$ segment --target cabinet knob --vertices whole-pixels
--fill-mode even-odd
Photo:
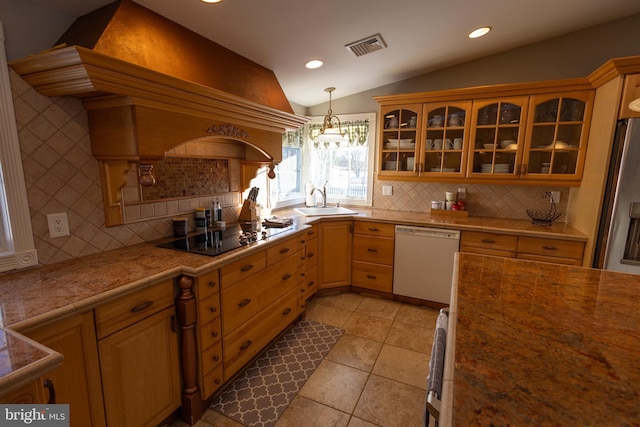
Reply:
[[[222,382],[221,381],[219,378],[216,378],[214,381],[215,384],[218,385]]]
[[[215,338],[216,337],[218,336],[218,332],[217,331],[213,331],[212,333],[211,331],[211,336]]]
[[[308,287],[312,287],[313,286],[315,282],[314,281],[310,281],[307,285]]]
[[[212,359],[216,362],[219,361],[219,357],[218,355],[214,355]]]
[[[310,258],[314,256],[314,253],[309,253],[307,256],[307,258]]]
[[[209,283],[208,281],[208,286],[212,288],[216,286],[216,282],[210,281]]]
[[[282,313],[283,316],[285,316],[289,314],[292,310],[291,308],[286,308]]]

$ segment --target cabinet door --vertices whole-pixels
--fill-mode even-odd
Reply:
[[[113,426],[156,426],[181,405],[180,367],[178,357],[178,335],[172,331],[174,308],[170,307],[107,337],[99,342],[100,363],[103,381],[104,396],[108,425]]]
[[[592,107],[594,95],[594,91],[579,91],[560,94],[532,95],[527,130],[527,148],[523,162],[523,178],[530,180],[579,181],[582,177]]]
[[[419,171],[421,176],[432,178],[441,178],[464,177],[467,157],[468,126],[467,121],[472,104],[471,100],[454,103],[432,103],[424,105],[423,116],[423,133],[420,146],[420,164]]]
[[[528,103],[528,96],[475,101],[473,107],[473,120],[471,133],[470,158],[467,169],[467,177],[495,180],[512,180],[519,179],[520,167],[524,145],[525,129],[524,125]]]
[[[352,221],[336,221],[334,222],[327,222],[319,224],[319,250],[318,271],[319,289],[330,288],[350,285]]]
[[[380,175],[410,176],[415,175],[416,165],[416,143],[420,134],[419,130],[422,106],[420,103],[381,108],[381,128],[379,164],[378,170]]]
[[[44,387],[41,380],[37,380],[33,382],[0,397],[0,404],[18,404],[22,405],[45,404],[47,403],[47,397],[45,397]]]
[[[62,354],[64,358],[60,368],[48,374],[43,378],[51,380],[55,389],[57,403],[70,404],[70,425],[74,427],[97,426],[104,426],[105,423],[95,330],[92,311],[70,317],[25,333],[25,335],[49,348]]]

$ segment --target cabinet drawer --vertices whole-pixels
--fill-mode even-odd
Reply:
[[[220,316],[220,301],[219,294],[215,294],[198,302],[198,315],[200,324],[203,325],[211,321],[215,318]]]
[[[202,371],[205,375],[217,366],[222,363],[222,342],[218,341],[217,343],[210,347],[206,349],[202,352]]]
[[[394,239],[386,237],[377,237],[361,235],[354,235],[353,242],[353,260],[384,264],[387,265],[393,265],[394,251]]]
[[[584,242],[557,240],[545,238],[520,237],[517,245],[518,257],[521,253],[528,254],[541,255],[551,257],[575,259],[579,259],[582,260],[584,248]]]
[[[392,292],[393,274],[393,267],[391,266],[355,261],[352,264],[352,285],[354,286],[391,293]]]
[[[230,378],[257,354],[288,325],[297,317],[297,297],[295,289],[293,289],[258,314],[228,335],[223,338],[223,356],[225,381]]]
[[[495,250],[510,251],[516,252],[518,243],[518,236],[502,234],[470,231],[463,231],[461,234],[460,246],[469,246]]]
[[[299,241],[297,238],[290,238],[274,245],[266,249],[267,266],[271,266],[284,259],[296,254],[297,252]]]
[[[132,324],[174,304],[173,280],[169,280],[140,290],[99,306],[95,310],[97,333],[98,339],[102,338]]]
[[[220,317],[216,317],[216,318],[208,323],[204,324],[200,329],[201,345],[201,349],[205,349],[209,347],[214,343],[222,338],[221,329],[221,322]]]
[[[354,221],[354,234],[362,234],[374,236],[387,237],[394,237],[395,233],[395,224],[363,221]]]
[[[203,395],[203,400],[207,399],[222,385],[224,381],[223,370],[223,366],[224,365],[220,364],[213,370],[205,375],[204,374],[203,381],[202,389]]]
[[[217,269],[211,272],[201,276],[197,278],[197,287],[198,299],[201,300],[219,291],[219,273]]]
[[[224,336],[248,320],[254,315],[279,297],[295,287],[297,282],[296,274],[297,270],[297,257],[291,257],[267,269],[258,276],[247,279],[223,290],[221,295],[223,316],[222,323]]]
[[[518,259],[522,259],[540,262],[547,262],[552,263],[569,265],[580,266],[582,265],[582,259],[563,258],[557,257],[553,257],[538,255],[523,253],[518,253],[517,256]]]
[[[300,238],[300,242],[304,244],[305,243],[314,238],[317,238],[318,234],[318,225],[314,223]]]
[[[299,295],[306,299],[313,295],[317,289],[318,285],[317,280],[317,265],[309,270],[305,271],[301,273],[302,279],[299,283],[298,287],[299,289]]]
[[[220,269],[220,282],[222,288],[228,287],[247,277],[259,272],[265,268],[266,268],[266,253],[264,250],[245,257],[229,264]]]

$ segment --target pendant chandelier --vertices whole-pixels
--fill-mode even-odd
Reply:
[[[319,135],[315,139],[316,142],[327,144],[333,142],[339,145],[343,142],[345,144],[349,142],[346,136],[342,134],[340,119],[332,114],[331,103],[332,98],[331,95],[335,88],[333,87],[325,88],[325,92],[329,92],[329,108],[327,114],[324,118],[323,125]]]

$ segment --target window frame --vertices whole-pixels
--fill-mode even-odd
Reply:
[[[0,227],[2,227],[4,240],[2,244],[5,249],[0,255],[0,271],[6,271],[31,267],[39,264],[34,243],[32,227],[21,155],[14,107],[8,70],[8,64],[6,56],[4,29],[0,21],[0,163],[2,171],[2,179],[0,183],[0,197],[7,201],[4,209],[0,209]]]

